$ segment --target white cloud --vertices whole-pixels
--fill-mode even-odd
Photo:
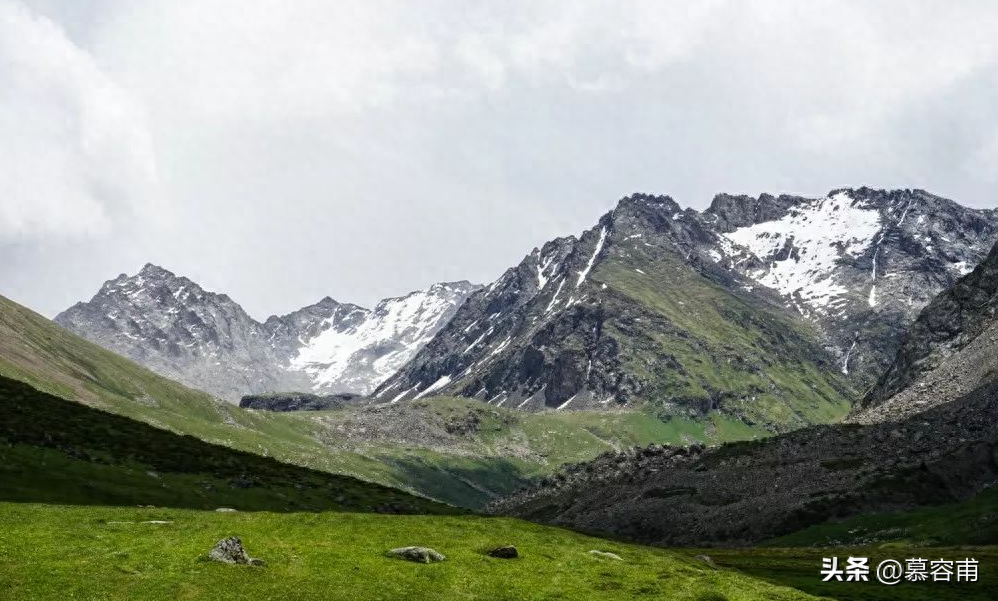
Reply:
[[[139,108],[97,67],[89,56],[71,43],[59,27],[50,20],[32,14],[19,4],[0,0],[0,191],[0,241],[23,240],[44,236],[74,236],[106,233],[121,214],[147,210],[155,200],[155,162]]]
[[[621,195],[637,190],[671,194],[682,203],[702,208],[716,192],[821,194],[839,186],[922,187],[968,204],[993,207],[998,123],[998,8],[993,1],[850,0],[512,0],[501,2],[354,0],[23,0],[67,30],[70,41],[54,24],[2,0],[0,78],[17,82],[9,93],[0,86],[0,179],[14,197],[0,198],[0,241],[12,234],[133,230],[142,240],[105,237],[103,246],[81,242],[77,290],[152,259],[230,293],[257,315],[293,309],[327,294],[363,304],[443,279],[489,280],[544,240],[586,228]],[[151,233],[157,214],[143,209],[149,187],[169,199],[175,222]],[[17,255],[39,273],[61,269],[48,255],[25,246]],[[42,307],[53,313],[80,295],[38,294]]]

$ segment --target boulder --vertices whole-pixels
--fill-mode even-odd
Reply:
[[[389,550],[387,553],[388,556],[413,562],[426,563],[440,562],[446,559],[444,555],[431,548],[415,546],[409,546]]]
[[[230,537],[218,541],[208,554],[209,560],[232,564],[257,565],[264,565],[264,561],[259,559],[249,557],[238,537]]]
[[[517,547],[511,545],[494,548],[486,553],[491,557],[505,559],[519,558]]]

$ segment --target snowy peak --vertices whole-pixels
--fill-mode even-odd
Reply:
[[[921,190],[877,190],[865,187],[853,189],[838,189],[821,198],[763,195],[758,198],[719,196],[704,215],[715,221],[723,239],[711,253],[719,264],[779,293],[788,305],[820,327],[827,348],[840,357],[842,372],[856,378],[865,387],[887,366],[906,327],[935,294],[948,287],[982,260],[998,236],[998,211],[974,210]]]
[[[206,291],[194,282],[155,265],[147,264],[134,276],[121,275],[105,283],[97,294],[87,303],[78,303],[54,319],[60,325],[106,348],[124,355],[166,376],[234,401],[247,389],[276,389],[297,384],[294,378],[288,378],[278,369],[279,359],[263,342],[266,338],[265,329],[227,296]]]
[[[372,311],[355,307],[345,312],[336,311],[319,325],[320,331],[299,339],[301,343],[290,361],[290,368],[305,372],[313,381],[315,390],[326,392],[347,390],[368,393],[402,366],[446,324],[469,295],[480,287],[465,281],[436,284],[425,290],[413,292],[405,296],[381,300]]]
[[[55,318],[57,323],[94,342],[130,358],[162,374],[236,403],[245,394],[292,390],[323,392],[368,392],[405,362],[443,326],[462,301],[478,287],[466,282],[441,283],[402,297],[383,300],[372,310],[328,298],[283,316],[272,316],[260,324],[226,295],[209,292],[190,280],[150,263],[133,276],[123,274],[106,282],[90,302],[78,303]]]

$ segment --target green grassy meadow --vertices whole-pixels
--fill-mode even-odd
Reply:
[[[393,516],[351,513],[223,513],[180,509],[60,506],[0,503],[0,599],[43,601],[71,599],[111,601],[142,600],[376,600],[589,601],[655,599],[694,601],[806,600],[814,597],[726,569],[714,570],[702,562],[673,551],[605,541],[568,531],[509,519],[468,516]],[[218,564],[202,558],[218,539],[238,535],[251,556],[266,560],[263,567]],[[386,549],[413,544],[433,547],[448,557],[443,563],[425,565],[384,557]],[[515,544],[522,557],[513,560],[493,559],[484,551],[503,544]],[[615,552],[623,561],[595,557],[589,550]]]

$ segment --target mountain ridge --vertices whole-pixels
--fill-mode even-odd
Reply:
[[[77,303],[55,317],[56,324],[177,380],[237,403],[244,394],[297,390],[321,393],[366,392],[404,361],[449,317],[450,313],[476,286],[465,281],[436,284],[424,290],[380,301],[373,310],[327,298],[282,316],[271,316],[259,323],[227,295],[208,291],[191,280],[148,262],[134,277],[123,274],[105,282],[90,301]],[[326,344],[318,350],[311,345],[325,340]]]
[[[887,363],[918,309],[985,255],[998,236],[998,211],[970,209],[920,190],[876,190],[865,188],[837,188],[824,197],[718,195],[704,212],[681,208],[671,197],[638,193],[627,196],[582,235],[557,238],[536,249],[487,287],[470,296],[455,318],[397,374],[384,382],[374,394],[385,403],[431,394],[457,394],[527,409],[590,408],[647,394],[661,378],[641,371],[691,372],[690,363],[714,361],[719,354],[698,343],[684,353],[675,352],[675,342],[650,342],[640,357],[622,357],[620,341],[637,340],[656,330],[674,339],[702,340],[703,329],[729,327],[721,337],[734,338],[774,322],[747,317],[764,314],[794,330],[796,338],[810,338],[817,372],[837,371],[854,387],[864,389]],[[709,382],[711,375],[693,368],[692,386],[704,389],[693,394],[707,409],[746,398],[729,382]],[[809,389],[824,388],[823,407],[810,409],[827,417],[837,398],[852,395],[825,375],[826,386],[811,381],[795,393],[816,397]],[[630,297],[629,306],[657,307],[658,311],[621,314],[614,332],[604,328],[607,306],[620,303],[621,294]],[[691,295],[702,304],[693,309],[663,282],[688,291],[721,288],[712,294]],[[712,309],[706,303],[720,303],[717,319],[705,326],[693,322]],[[719,353],[727,364],[742,360],[747,353]],[[740,348],[758,357],[758,345],[752,342]],[[654,349],[669,361],[656,364]],[[747,306],[753,310],[742,314],[732,308]],[[646,365],[623,366],[621,359]],[[540,334],[537,323],[549,328]]]

